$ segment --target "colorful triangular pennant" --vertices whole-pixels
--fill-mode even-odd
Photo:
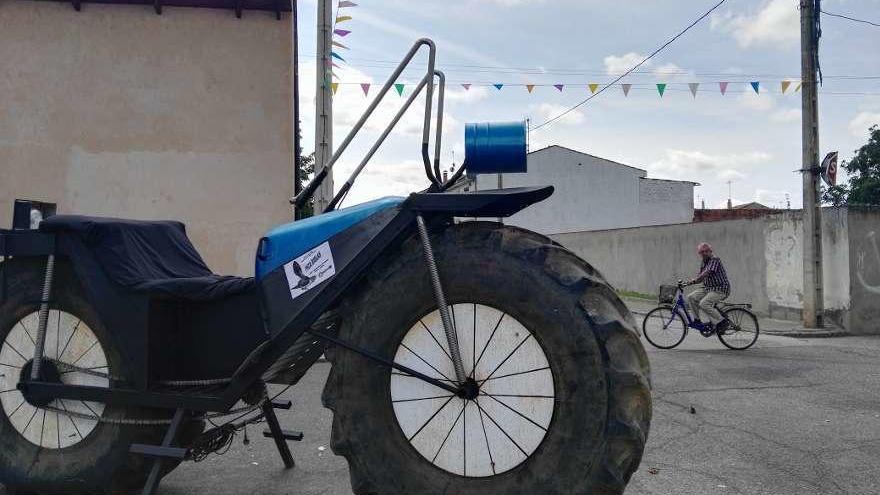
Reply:
[[[595,83],[589,83],[588,86],[591,93],[595,94],[596,91],[599,86],[599,84]]]
[[[696,98],[698,90],[700,83],[689,83],[688,85],[691,92],[694,98]]]
[[[343,49],[349,49],[348,47],[343,44],[333,40],[332,43],[332,45]]]
[[[462,83],[461,85],[467,92],[470,89],[471,85],[470,83]]]
[[[330,84],[332,93],[333,94],[335,95],[337,92],[339,87],[339,83],[335,82],[334,82]]]
[[[785,94],[787,89],[788,89],[791,84],[791,81],[782,81],[781,84],[781,90],[782,94]]]
[[[345,62],[345,59],[335,52],[331,52],[331,57],[334,58],[335,58],[343,62]]]
[[[394,85],[397,92],[399,96],[402,96],[404,89],[405,85],[403,84],[398,83]]]
[[[336,25],[337,24],[351,20],[352,18],[351,16],[343,15],[341,16],[337,16],[335,20]]]
[[[501,90],[503,86],[503,84],[501,83],[495,83],[497,84],[493,84],[493,85],[496,89]]]
[[[527,83],[526,88],[528,92],[528,93],[532,93],[533,89],[534,91],[535,85],[533,84],[528,84]]]
[[[729,83],[727,82],[719,82],[719,84],[720,92],[722,96],[725,95]]]
[[[628,94],[632,86],[632,84],[626,83],[625,84],[621,84],[622,89],[625,96],[625,97],[629,95]]]
[[[656,87],[661,98],[662,98],[666,89],[667,84],[665,83],[658,83],[657,82]]]
[[[798,92],[802,87],[802,82],[798,82],[794,90],[794,92]]]
[[[344,37],[351,33],[351,31],[350,30],[338,29],[334,29],[333,33],[339,36]]]
[[[369,96],[368,95],[371,85],[370,83],[361,83],[360,86],[365,96]]]
[[[340,0],[338,4],[338,8],[355,7],[359,4],[346,0]]]
[[[759,94],[759,90],[760,82],[758,81],[753,81],[749,83],[756,94]]]
[[[564,85],[562,84],[554,84],[554,86],[558,91],[562,92],[564,87]]]

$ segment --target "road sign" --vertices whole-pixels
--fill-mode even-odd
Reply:
[[[821,167],[821,174],[823,179],[830,188],[836,185],[836,181],[838,165],[838,152],[834,151],[827,154],[825,158],[823,159]]]

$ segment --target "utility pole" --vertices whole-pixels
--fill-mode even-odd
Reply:
[[[800,0],[802,93],[802,149],[803,207],[803,325],[808,328],[818,328],[823,326],[823,282],[822,249],[819,166],[818,115],[817,79],[818,65],[818,10],[816,6],[817,0]]]
[[[292,99],[294,160],[294,178],[293,197],[297,196],[300,192],[301,188],[301,160],[302,152],[300,140],[300,118],[299,95],[299,76],[298,65],[299,61],[298,52],[298,0],[291,0],[291,27],[292,49]],[[301,218],[300,211],[294,211],[294,219],[297,220]]]
[[[316,87],[315,154],[315,173],[320,172],[329,162],[333,153],[332,88],[332,61],[331,57],[333,29],[332,0],[318,0],[317,31],[317,50]],[[331,171],[316,192],[314,202],[314,213],[319,214],[323,212],[333,197],[334,185]]]

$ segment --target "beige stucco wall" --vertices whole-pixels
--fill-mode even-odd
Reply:
[[[0,226],[9,227],[14,197],[58,202],[59,212],[151,219],[170,218],[186,222],[190,236],[210,266],[219,273],[252,274],[255,245],[264,230],[290,219],[288,199],[292,191],[292,148],[290,84],[290,18],[276,21],[272,13],[248,12],[239,20],[229,10],[165,8],[162,16],[155,15],[150,7],[84,4],[82,12],[75,12],[68,3],[0,0]]]

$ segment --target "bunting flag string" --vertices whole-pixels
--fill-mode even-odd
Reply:
[[[676,83],[661,82],[657,83],[620,83],[624,97],[628,97],[631,91],[635,89],[642,91],[649,89],[653,90],[663,99],[669,91],[688,91],[695,100],[700,92],[701,82]],[[557,83],[553,84],[547,84],[529,83],[525,84],[511,83],[487,83],[459,83],[462,89],[469,92],[474,86],[495,88],[499,92],[510,87],[524,87],[529,94],[534,94],[539,87],[551,87],[562,93],[570,84]],[[730,81],[717,81],[720,95],[725,96],[730,90],[737,93],[753,93],[759,96],[771,92],[767,87],[761,88],[761,81],[748,81],[732,82],[736,85],[742,84],[741,89],[731,90]],[[777,94],[790,95],[801,90],[802,85],[801,81],[785,80],[780,83]],[[365,96],[369,95],[372,83],[368,82],[333,82],[333,93],[336,94],[341,85],[358,85]],[[328,69],[341,67],[334,62],[347,62],[337,52],[331,52],[332,60],[326,61]],[[595,95],[601,85],[600,83],[588,83],[579,87]],[[399,96],[403,96],[408,83],[395,83],[394,88]],[[328,77],[327,82],[331,83],[330,76],[337,77],[328,70]]]
[[[338,41],[336,37],[344,38],[353,32],[347,29],[338,29],[336,25],[353,20],[352,16],[342,12],[342,9],[357,7],[357,4],[348,0],[338,0],[336,7],[336,15],[334,19],[331,40],[331,45],[336,48],[348,50],[349,47]],[[332,72],[332,68],[339,68],[340,66],[333,62],[334,59],[346,64],[346,60],[336,51],[331,51],[327,66],[330,75],[327,79],[331,80],[337,75]],[[338,87],[338,83],[332,87],[332,93],[336,94]],[[369,89],[365,89],[365,96],[368,90]]]

